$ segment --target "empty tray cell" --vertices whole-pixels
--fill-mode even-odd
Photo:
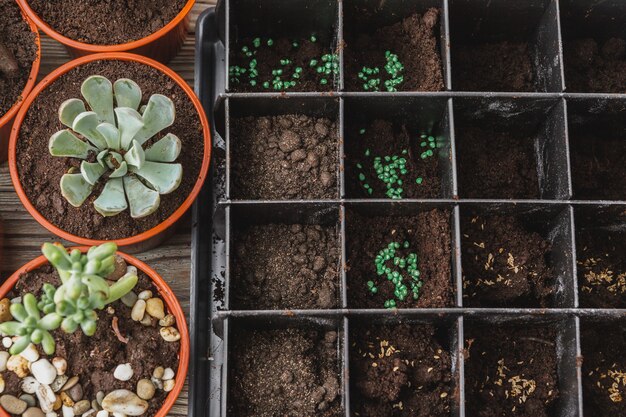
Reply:
[[[230,273],[230,308],[236,310],[309,309],[339,308],[340,278],[340,257],[341,247],[339,233],[339,207],[335,205],[295,205],[291,204],[275,205],[263,205],[237,206],[231,208]]]
[[[601,308],[626,308],[626,212],[623,207],[581,207],[575,210],[577,271],[579,290],[579,303],[580,307]]]
[[[471,91],[496,91],[533,92],[562,91],[562,82],[559,44],[560,44],[557,16],[556,0],[520,0],[516,1],[498,0],[450,0],[450,18],[452,73],[452,85],[454,90]]]
[[[618,0],[601,1],[595,0],[560,0],[561,22],[563,42],[565,81],[568,92],[592,93],[626,93],[626,3]]]
[[[228,48],[229,60],[229,77],[228,90],[236,92],[317,91],[327,91],[337,88],[340,70],[339,55],[337,51],[338,35],[338,2],[329,0],[293,0],[286,2],[279,0],[230,0],[230,28]]]
[[[543,307],[574,307],[575,287],[573,279],[571,208],[555,206],[544,207],[532,205],[519,206],[492,204],[480,206],[467,206],[461,208],[461,232],[463,291],[463,305],[470,307],[516,307],[520,308]]]
[[[340,352],[342,331],[340,326],[331,326],[325,321],[305,323],[299,323],[294,319],[282,321],[278,323],[258,319],[248,322],[236,321],[229,324],[228,398],[227,411],[229,416],[246,417],[272,417],[281,416],[308,417],[312,416],[337,417],[344,415],[342,403],[343,397]]]
[[[295,98],[280,100],[270,98],[248,99],[234,99],[229,100],[229,138],[231,170],[230,191],[232,199],[268,199],[277,200],[338,198],[339,154],[338,100],[322,98],[307,99]]]
[[[565,115],[563,100],[458,98],[454,99],[455,135],[460,197],[467,198],[507,199],[544,199],[567,198],[571,195],[568,176],[567,141],[565,130]]]
[[[443,1],[433,0],[406,1],[400,0],[387,1],[371,0],[361,1],[352,0],[344,2],[345,72],[344,77],[345,89],[349,91],[381,92],[408,91],[439,91],[445,88],[444,73],[445,40]]]
[[[451,225],[452,219],[451,208],[440,205],[416,205],[408,204],[392,207],[388,205],[360,205],[348,206],[346,212],[347,290],[349,308],[440,308],[454,305],[453,294],[456,287],[452,271],[452,234]]]
[[[344,106],[346,118],[344,133],[345,137],[346,192],[347,198],[388,198],[392,199],[413,198],[430,198],[453,197],[453,188],[451,152],[449,99],[441,98],[392,97],[366,98],[361,97],[345,99]]]
[[[455,369],[458,358],[458,344],[455,332],[456,326],[446,323],[412,322],[403,319],[384,322],[355,318],[350,321],[350,387],[351,415],[377,417],[382,416],[407,417],[411,416],[448,417],[452,416],[457,408],[458,397],[455,393],[456,381]]]
[[[620,200],[626,200],[626,137],[626,100],[581,99],[583,100],[568,100],[568,115],[573,191],[575,199]]]

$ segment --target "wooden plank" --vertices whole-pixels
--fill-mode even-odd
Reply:
[[[10,178],[7,163],[0,165],[0,218],[4,223],[3,256],[0,262],[0,276],[3,280],[23,264],[40,255],[40,245],[45,242],[56,241],[55,237],[35,221],[22,206],[14,190]],[[146,262],[163,276],[179,299],[187,316],[189,315],[190,285],[189,279],[191,270],[190,258],[191,249],[190,218],[188,214],[178,226],[176,234],[158,248],[135,256]],[[198,17],[207,7],[215,4],[217,0],[197,0],[191,13],[191,31],[180,53],[169,65],[174,70],[178,73],[193,87],[194,78],[195,34],[195,24]],[[71,59],[62,45],[43,34],[42,39],[42,63],[39,77],[40,79],[62,64]],[[188,412],[188,386],[187,383],[170,412],[170,416],[186,416]]]

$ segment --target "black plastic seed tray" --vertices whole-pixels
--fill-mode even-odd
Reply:
[[[351,395],[356,383],[350,368],[351,340],[354,328],[402,323],[434,325],[441,332],[451,359],[451,416],[471,416],[465,359],[471,344],[465,336],[481,326],[522,328],[541,326],[553,330],[559,398],[548,411],[551,416],[566,417],[594,415],[592,393],[585,391],[585,357],[583,333],[607,325],[616,335],[626,331],[625,309],[590,304],[585,301],[580,264],[587,258],[588,239],[626,241],[626,189],[615,179],[626,175],[626,119],[626,85],[618,86],[622,93],[594,92],[568,85],[567,49],[583,38],[593,38],[600,47],[611,37],[626,38],[626,2],[619,0],[289,0],[224,0],[201,16],[197,27],[196,90],[213,122],[214,146],[211,188],[207,188],[194,209],[192,297],[191,302],[192,360],[190,376],[190,415],[231,417],[231,405],[244,400],[232,397],[232,346],[244,343],[242,329],[303,328],[336,329],[337,372],[341,385],[341,415],[355,415]],[[449,215],[449,257],[452,294],[450,303],[440,308],[356,308],[350,291],[367,279],[353,276],[350,256],[356,219],[412,216],[437,208]],[[337,232],[339,257],[336,308],[320,310],[234,310],[234,263],[238,232],[247,226],[271,223],[329,225]],[[238,161],[233,145],[244,139],[235,135],[234,120],[253,115],[263,116],[284,114],[322,115],[334,121],[337,132],[336,196],[326,200],[262,200],[238,198],[233,179]],[[509,305],[469,307],[463,280],[463,265],[470,260],[464,239],[470,218],[495,214],[514,218],[547,241],[551,247],[547,261],[556,290],[543,306],[513,307]],[[379,92],[347,91],[345,57],[352,32],[395,23],[414,12],[422,13],[430,7],[440,8],[438,49],[442,60],[444,91],[432,92]],[[426,133],[435,136],[439,152],[437,174],[441,185],[436,197],[425,199],[372,199],[349,183],[354,177],[359,128],[377,118],[407,125],[415,134]],[[314,32],[339,54],[339,71],[329,92],[232,92],[228,77],[229,55],[241,39],[254,36],[308,37]],[[464,185],[471,175],[488,184],[488,176],[509,174],[480,171],[464,152],[469,130],[476,129],[524,136],[532,168],[528,198],[484,197]],[[465,45],[501,42],[526,42],[532,62],[533,91],[459,91],[464,71],[458,70],[459,52]],[[506,143],[484,147],[487,154]],[[626,253],[617,253],[624,265]],[[610,345],[611,333],[603,333]]]

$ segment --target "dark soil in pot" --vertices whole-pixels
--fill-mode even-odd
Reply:
[[[532,199],[540,197],[533,138],[515,132],[486,130],[476,127],[472,127],[456,132],[457,152],[459,156],[459,172],[460,194],[465,198],[520,199]]]
[[[531,91],[537,91],[536,83],[529,44],[522,42],[504,42],[461,45],[455,46],[456,52],[453,56],[453,68],[455,68],[455,89],[466,91],[512,91],[516,92]]]
[[[411,217],[367,217],[350,210],[346,215],[347,225],[347,268],[348,303],[350,308],[381,308],[388,307],[387,300],[393,300],[397,308],[438,308],[453,306],[453,293],[451,263],[451,246],[450,213],[443,210],[435,209],[427,212],[423,212]],[[385,261],[384,266],[390,268],[391,272],[398,272],[402,277],[402,282],[408,289],[407,295],[403,301],[395,294],[397,286],[385,273],[379,276],[375,258],[392,243],[398,243],[399,246],[389,260]],[[416,255],[419,278],[422,283],[418,291],[419,296],[415,300],[411,286],[413,281],[408,272],[409,260],[412,254]],[[405,268],[395,264],[395,258],[404,258]]]
[[[404,66],[402,82],[394,87],[399,91],[440,91],[444,89],[443,68],[440,53],[439,39],[441,27],[441,10],[432,7],[422,14],[415,13],[392,25],[373,29],[370,24],[364,25],[361,19],[366,19],[373,14],[372,10],[358,6],[350,13],[357,17],[357,22],[353,25],[346,23],[344,30],[346,34],[345,58],[346,66],[345,82],[347,91],[388,91],[384,82],[393,78],[385,69],[387,62],[386,52],[397,55],[399,62]],[[363,67],[379,69],[379,74],[366,74],[367,80],[358,76],[363,72]],[[363,84],[375,79],[380,79],[378,89],[364,88]]]
[[[180,342],[165,342],[160,334],[158,320],[154,319],[151,325],[144,325],[131,319],[131,309],[121,301],[116,301],[98,312],[97,331],[92,337],[87,337],[79,328],[74,334],[68,334],[59,329],[52,332],[56,345],[56,352],[50,356],[45,355],[42,349],[38,346],[41,357],[50,360],[54,357],[63,357],[67,362],[67,369],[64,375],[70,378],[78,375],[80,387],[66,390],[75,404],[80,400],[96,400],[96,395],[100,390],[107,394],[113,390],[125,389],[136,393],[139,379],[151,379],[155,368],[159,366],[177,371]],[[51,266],[48,265],[22,275],[14,288],[7,296],[10,300],[29,292],[40,298],[41,288],[44,283],[50,283],[56,286],[60,285],[59,275]],[[2,395],[10,394],[18,397],[24,393],[20,387],[20,379],[13,371],[5,370],[1,374],[5,381],[6,387]],[[154,397],[148,401],[149,407],[144,416],[149,417],[154,416],[159,410],[169,393],[157,388]],[[138,284],[133,291],[137,294],[144,290],[150,290],[154,297],[158,297],[158,292],[149,277],[140,271]],[[133,371],[133,377],[127,381],[118,380],[113,375],[117,365],[130,363]],[[128,339],[128,343],[124,344],[117,338],[112,324],[116,320],[120,334]]]
[[[626,348],[626,334],[620,323],[605,324],[593,323],[587,323],[587,328],[582,331],[581,338],[583,360],[582,365],[582,374],[584,415],[590,417],[601,417],[626,415],[626,387],[623,382],[626,375],[626,360],[623,355]]]
[[[338,161],[338,136],[336,123],[326,118],[311,117],[304,115],[282,115],[263,117],[248,117],[231,120],[232,168],[232,178],[231,197],[242,199],[325,199],[338,197],[337,173]]]
[[[33,63],[37,57],[38,51],[36,41],[36,36],[31,30],[29,24],[25,21],[18,5],[14,0],[0,0],[0,35],[0,86],[0,118],[19,100],[30,75]],[[7,74],[2,70],[7,64],[7,58],[10,65]],[[3,46],[7,49],[10,56],[6,58]]]
[[[551,244],[539,234],[526,228],[516,217],[492,215],[490,216],[468,216],[463,219],[461,225],[463,282],[464,292],[464,306],[477,307],[547,307],[551,305],[556,288],[556,284],[550,264]]]
[[[568,92],[599,93],[626,93],[626,40],[622,38],[610,38],[601,42],[591,38],[584,38],[564,42],[564,67],[566,84]]]
[[[186,0],[107,0],[94,2],[89,0],[59,0],[52,2],[48,0],[28,0],[28,4],[39,17],[57,32],[70,39],[89,44],[98,45],[114,45],[127,43],[147,37],[165,26],[177,16],[186,4]]]
[[[338,359],[338,336],[336,331],[329,331],[290,328],[266,330],[241,330],[231,334],[229,414],[240,417],[272,417],[281,416],[304,417],[316,416],[327,417],[338,417],[342,415],[342,398]]]
[[[401,190],[401,198],[436,198],[442,196],[439,157],[437,149],[420,146],[431,142],[426,138],[422,138],[419,132],[410,132],[406,125],[397,125],[385,120],[374,120],[370,125],[357,128],[348,133],[353,137],[346,153],[347,166],[346,170],[347,192],[348,196],[358,198],[389,198],[388,193],[390,189],[378,170],[394,164],[394,160],[387,161],[387,157],[406,160],[404,174],[399,167],[393,168],[399,181],[390,185],[394,190]],[[433,151],[433,155],[422,158],[422,153],[429,150]],[[380,165],[376,162],[377,158],[381,158]]]
[[[449,417],[451,413],[451,403],[453,399],[450,355],[440,340],[447,336],[438,334],[435,328],[429,325],[417,325],[373,326],[358,326],[352,330],[350,352],[351,409],[354,415],[365,417]]]
[[[555,339],[556,333],[552,327],[502,326],[485,325],[466,328],[465,336],[466,344],[465,356],[466,402],[468,415],[484,417],[514,416],[521,417],[544,417],[553,416],[557,405],[555,400],[559,397],[557,370],[557,359]]]
[[[173,214],[189,195],[195,184],[203,162],[204,144],[203,130],[197,111],[185,92],[169,77],[146,65],[123,61],[96,61],[81,66],[62,76],[39,94],[28,111],[22,125],[16,155],[19,178],[26,195],[37,211],[53,224],[71,234],[89,239],[110,240],[131,237],[155,227]],[[157,212],[140,219],[131,219],[129,209],[113,217],[103,217],[94,209],[92,201],[99,196],[103,183],[98,184],[91,195],[81,207],[75,208],[69,204],[61,194],[60,179],[71,168],[79,168],[81,161],[77,159],[52,157],[48,150],[49,136],[64,128],[58,118],[57,111],[61,103],[70,98],[80,97],[80,87],[85,78],[95,74],[103,75],[113,81],[119,78],[130,78],[139,84],[144,95],[143,103],[147,102],[150,95],[157,93],[170,97],[175,104],[176,116],[174,124],[157,135],[143,146],[147,146],[168,133],[174,133],[182,141],[182,151],[177,161],[183,165],[183,178],[180,187],[171,194],[161,196],[161,202]]]
[[[626,236],[622,233],[591,229],[579,232],[576,237],[577,253],[577,266],[580,306],[594,308],[626,308],[626,257]]]
[[[339,274],[339,261],[340,253],[337,225],[328,226],[293,224],[269,224],[252,226],[235,233],[233,268],[233,278],[231,282],[232,309],[282,309],[335,308],[338,304]]]

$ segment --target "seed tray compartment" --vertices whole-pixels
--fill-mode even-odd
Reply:
[[[212,120],[215,155],[212,166],[212,187],[207,187],[194,209],[192,296],[191,300],[192,360],[190,375],[190,415],[227,417],[233,401],[244,401],[232,398],[233,346],[248,341],[239,336],[242,329],[298,328],[332,328],[337,330],[337,379],[341,382],[340,415],[355,416],[356,378],[350,369],[356,328],[406,324],[411,328],[432,324],[443,334],[450,356],[451,392],[449,416],[470,417],[467,378],[468,333],[481,326],[546,326],[553,329],[559,395],[547,416],[594,416],[584,383],[584,330],[599,328],[607,338],[625,331],[624,306],[594,305],[583,302],[584,262],[589,256],[584,246],[585,234],[623,236],[626,226],[626,189],[601,183],[607,179],[593,171],[581,173],[574,159],[580,142],[583,156],[598,165],[596,159],[616,157],[617,153],[597,153],[598,144],[609,141],[617,148],[626,141],[623,122],[626,94],[570,91],[563,48],[572,39],[597,33],[600,39],[626,35],[626,4],[618,1],[572,0],[526,0],[518,2],[471,0],[389,0],[385,2],[347,0],[307,2],[298,0],[281,9],[283,2],[254,0],[225,0],[199,18],[196,90]],[[353,308],[350,302],[352,279],[349,249],[360,218],[413,216],[437,209],[449,214],[451,304],[438,308],[382,308]],[[238,230],[250,224],[332,224],[338,232],[339,265],[336,309],[249,310],[233,309],[233,271]],[[337,153],[335,196],[328,198],[251,199],[234,187],[235,142],[240,140],[234,125],[239,117],[278,115],[291,113],[326,117],[336,122],[337,139],[328,143]],[[511,215],[552,244],[549,262],[556,287],[547,307],[468,306],[463,280],[465,219],[475,214]],[[438,43],[445,87],[443,91],[382,93],[348,90],[345,56],[352,30],[363,20],[379,27],[406,17],[413,10],[422,12],[432,5],[440,8]],[[228,82],[229,54],[240,37],[281,35],[276,21],[284,22],[288,36],[303,37],[314,31],[336,47],[340,68],[331,85],[316,92],[236,92]],[[424,133],[436,139],[440,192],[433,196],[392,200],[362,193],[357,161],[362,164],[361,132],[377,118],[408,130],[412,141]],[[467,175],[486,175],[466,164],[467,130],[473,126],[492,131],[523,133],[534,175],[532,197],[469,195],[463,185]],[[468,36],[476,42],[525,41],[532,45],[532,60],[539,83],[535,92],[487,91],[459,91],[455,55]],[[578,178],[588,175],[600,185],[595,189],[612,190],[612,194],[581,194]],[[505,163],[500,171],[489,171],[506,182],[511,167]],[[626,167],[613,164],[617,176],[626,177]],[[591,126],[591,140],[580,137]],[[255,33],[271,27],[271,34]],[[354,10],[365,10],[361,19]]]

